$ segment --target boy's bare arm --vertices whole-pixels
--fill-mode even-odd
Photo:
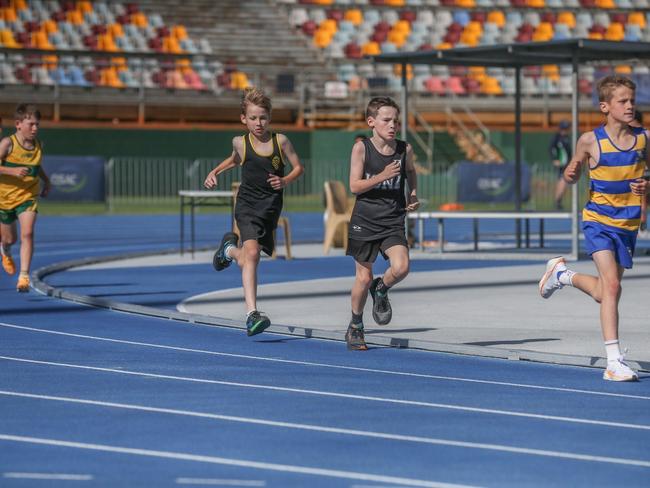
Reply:
[[[582,167],[585,163],[587,163],[593,151],[593,147],[596,142],[595,135],[592,131],[590,131],[583,134],[577,141],[575,154],[565,169],[563,175],[566,182],[570,184],[576,184],[580,178]]]
[[[204,187],[211,189],[215,187],[217,183],[218,175],[237,166],[237,165],[241,163],[240,151],[242,151],[241,137],[235,137],[233,140],[233,152],[229,157],[225,159],[212,170],[208,174],[204,182]]]
[[[281,134],[278,137],[278,141],[286,160],[288,161],[292,168],[290,172],[282,178],[276,175],[270,174],[268,180],[267,180],[274,190],[278,190],[285,187],[294,181],[303,174],[304,168],[300,161],[298,156],[293,146],[287,137]]]
[[[399,175],[401,170],[399,162],[395,162],[388,164],[380,174],[364,179],[364,175],[363,171],[365,159],[365,147],[362,141],[355,143],[352,149],[349,186],[350,184],[350,191],[354,194],[360,194],[369,190],[384,181],[394,178]]]
[[[28,168],[22,166],[20,167],[7,167],[3,165],[0,165],[0,174],[5,174],[15,176],[21,178],[27,176],[28,172],[29,172]],[[0,161],[4,161],[7,156],[11,152],[12,148],[12,143],[11,138],[7,137],[0,140]]]
[[[407,152],[405,172],[406,172],[406,177],[409,189],[406,211],[415,211],[420,205],[417,195],[417,175],[413,159],[413,149],[411,145],[407,143]]]

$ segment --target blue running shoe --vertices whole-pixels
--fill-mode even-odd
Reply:
[[[220,245],[213,258],[213,266],[216,271],[220,271],[230,266],[232,259],[229,259],[225,254],[225,250],[228,244],[232,245],[237,248],[238,241],[238,237],[235,233],[229,232],[223,235],[223,237]]]

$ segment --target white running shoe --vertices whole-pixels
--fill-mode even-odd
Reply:
[[[549,260],[547,263],[546,270],[539,283],[539,291],[541,296],[546,299],[550,297],[557,289],[561,289],[564,285],[557,279],[558,266],[565,266],[565,260],[562,256],[558,256]]]
[[[603,380],[625,382],[632,381],[638,381],[638,374],[626,364],[624,360],[624,355],[621,355],[616,361],[607,361],[607,367],[603,374]]]

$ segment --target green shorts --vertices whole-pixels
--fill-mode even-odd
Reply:
[[[17,206],[12,209],[0,209],[0,221],[1,223],[9,225],[16,221],[19,215],[24,212],[28,211],[37,212],[37,200],[29,200]]]

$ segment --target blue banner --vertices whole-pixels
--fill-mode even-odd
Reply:
[[[515,163],[488,163],[461,162],[456,165],[457,183],[457,201],[461,203],[474,202],[494,203],[515,201]],[[526,202],[530,196],[530,170],[527,164],[521,163],[521,201]]]
[[[90,201],[101,202],[105,201],[105,161],[102,157],[88,156],[43,156],[42,165],[51,182],[51,190],[48,199],[58,201]]]

